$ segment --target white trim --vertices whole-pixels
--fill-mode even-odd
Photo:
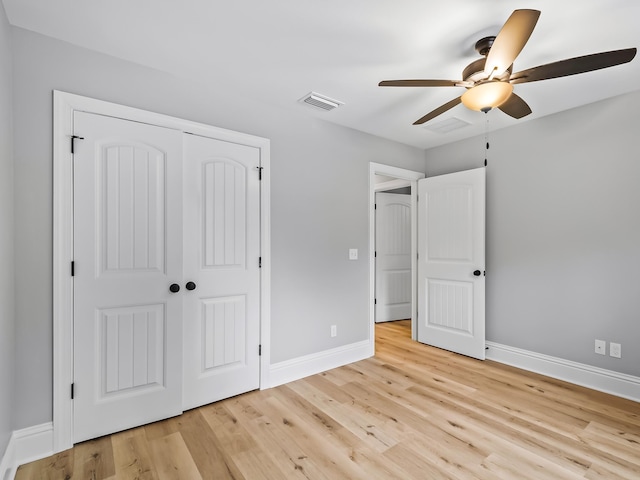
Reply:
[[[417,304],[417,188],[417,181],[426,177],[425,173],[419,172],[377,163],[370,162],[369,173],[369,291],[369,321],[370,325],[369,340],[372,356],[375,349],[375,307],[374,303],[375,295],[375,198],[376,186],[375,175],[382,175],[402,180],[411,188],[411,227],[412,231],[411,242],[412,295],[411,303],[412,331],[412,339],[417,339],[417,324],[416,320]]]
[[[0,479],[5,480],[14,479],[17,468],[21,465],[50,456],[54,453],[53,448],[53,422],[47,422],[47,423],[15,431],[11,435],[8,445],[0,463]]]
[[[407,187],[411,185],[410,181],[402,179],[395,179],[384,182],[376,183],[374,188],[376,192],[390,190]]]
[[[270,147],[269,140],[266,140],[266,147],[261,149],[261,159],[262,173],[260,206],[261,212],[261,284],[260,300],[261,304],[261,322],[260,341],[261,346],[260,369],[260,389],[268,388],[269,383],[270,350],[271,328],[270,324],[271,316],[271,248],[270,244],[271,232],[270,214],[271,210],[270,197],[270,171]]]
[[[370,342],[367,340],[304,356],[273,364],[270,369],[270,387],[274,387],[306,377],[368,358],[372,356],[370,349]]]
[[[10,437],[4,453],[0,460],[0,479],[5,480],[10,480],[14,479],[17,467],[15,460],[15,439],[13,433]]]
[[[487,347],[486,358],[495,361],[592,389],[635,401],[640,403],[640,377],[633,376],[567,360],[496,343],[492,342],[486,342]]]
[[[70,398],[70,386],[73,381],[73,285],[69,270],[73,255],[73,207],[72,161],[69,145],[70,139],[73,134],[73,115],[74,105],[66,96],[54,90],[53,155],[53,399],[54,451],[62,451],[72,446],[72,432],[73,404]]]
[[[262,167],[261,198],[261,254],[262,258],[261,279],[261,326],[260,339],[262,346],[262,355],[260,359],[260,376],[261,388],[268,384],[270,355],[270,140],[263,138],[160,114],[58,91],[54,91],[53,160],[53,386],[53,452],[59,452],[73,446],[73,403],[70,397],[70,386],[73,380],[73,283],[70,274],[70,264],[73,258],[73,211],[72,156],[70,152],[70,143],[73,132],[73,115],[75,111],[80,111],[122,118],[254,147],[260,150],[260,163]]]

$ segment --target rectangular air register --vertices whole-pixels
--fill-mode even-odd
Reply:
[[[344,103],[339,101],[314,92],[311,92],[297,101],[303,103],[313,108],[320,109],[325,111],[329,111],[334,109],[344,104]]]
[[[431,131],[435,133],[443,134],[466,127],[471,124],[460,119],[455,117],[452,117],[448,119],[440,122],[430,123],[423,127],[424,128]]]

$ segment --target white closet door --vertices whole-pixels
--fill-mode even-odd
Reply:
[[[419,246],[418,273],[418,341],[480,359],[485,357],[485,168],[471,170],[419,180],[418,227]]]
[[[188,409],[259,388],[260,290],[260,188],[259,175],[260,157],[258,148],[192,135],[185,135],[184,229],[184,282],[192,282],[184,296],[184,408]]]
[[[105,116],[76,112],[74,116],[74,132],[85,139],[75,141],[74,170],[74,388],[74,443],[179,414],[182,409],[182,294],[170,292],[170,284],[180,282],[182,274],[182,209],[181,132]]]
[[[411,195],[383,193],[378,192],[376,196],[376,223],[375,227],[376,255],[376,297],[375,322],[383,322],[411,318],[411,290],[412,286],[411,277]]]

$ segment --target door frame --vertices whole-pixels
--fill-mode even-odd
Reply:
[[[99,100],[54,90],[53,95],[53,453],[73,447],[73,402],[71,398],[71,386],[73,382],[74,353],[73,348],[73,280],[71,274],[71,263],[73,259],[73,160],[71,152],[74,112],[80,111],[126,119],[250,146],[259,149],[262,180],[260,184],[260,240],[262,261],[260,273],[260,341],[262,346],[260,361],[260,389],[269,386],[270,344],[270,271],[270,140],[264,138]]]
[[[411,278],[411,311],[412,339],[417,339],[417,324],[416,320],[417,306],[417,180],[427,177],[424,173],[378,163],[370,162],[369,171],[369,289],[369,322],[370,328],[369,337],[372,356],[375,352],[375,273],[375,203],[376,183],[375,178],[377,174],[394,178],[399,181],[389,181],[389,188],[396,188],[409,185],[411,189]]]

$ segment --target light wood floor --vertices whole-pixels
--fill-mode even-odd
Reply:
[[[19,468],[16,479],[257,479],[521,479],[640,479],[640,404],[488,361],[482,362],[411,342],[409,321],[376,325],[376,357],[269,390],[253,392],[186,412],[178,417],[75,445],[72,449]]]

